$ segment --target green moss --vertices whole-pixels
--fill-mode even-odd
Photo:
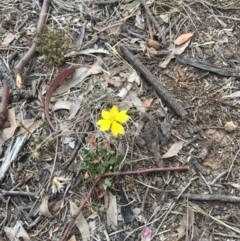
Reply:
[[[36,34],[36,38],[35,42],[36,46],[36,51],[45,56],[44,61],[47,65],[53,66],[57,66],[61,65],[64,61],[64,56],[68,48],[70,42],[70,38],[65,38],[64,33],[64,32],[60,30],[56,31],[46,28],[45,27],[42,33],[37,32]]]

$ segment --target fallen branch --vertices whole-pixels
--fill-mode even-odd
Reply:
[[[17,83],[22,83],[22,74],[24,66],[29,62],[35,53],[36,51],[36,45],[33,41],[31,48],[28,51],[18,63],[15,67],[15,69],[16,79]],[[37,26],[37,32],[42,32],[45,21],[46,23],[47,15],[48,11],[51,0],[44,0],[41,10],[38,23]]]
[[[128,49],[128,48],[124,46],[120,46],[120,49],[125,59],[132,65],[133,65],[136,70],[140,72],[140,73],[154,88],[159,97],[164,100],[175,113],[179,115],[184,119],[187,113],[181,105],[175,101],[175,100],[168,92],[163,86],[151,72],[141,63],[139,59],[132,54]]]
[[[67,227],[61,240],[61,241],[65,241],[70,230],[79,214],[80,214],[85,204],[88,200],[93,192],[98,183],[103,179],[108,177],[132,175],[139,175],[143,174],[159,172],[176,171],[186,171],[190,169],[187,167],[167,167],[165,168],[155,168],[142,170],[134,171],[106,173],[99,176],[98,176],[90,190],[78,209],[77,213],[72,217],[70,222],[69,222]]]
[[[231,202],[235,203],[238,202],[239,204],[240,200],[240,197],[234,196],[223,195],[217,194],[206,194],[208,195],[202,194],[183,194],[183,197],[188,199],[190,200],[207,201],[214,201]]]
[[[2,191],[2,195],[5,196],[27,196],[32,197],[37,196],[37,193],[28,192],[20,191],[15,191],[9,190],[11,191],[3,190]]]

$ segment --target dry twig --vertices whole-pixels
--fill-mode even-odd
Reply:
[[[166,41],[165,36],[158,23],[152,14],[149,8],[145,2],[145,0],[139,0],[141,4],[142,4],[145,9],[146,12],[154,25],[158,32],[161,38],[162,42],[163,46],[164,45]]]
[[[5,120],[7,116],[7,108],[10,92],[10,91],[7,80],[5,78],[3,81],[3,89],[1,101],[0,106],[0,127],[2,127]]]
[[[16,79],[20,81],[22,84],[22,74],[24,66],[29,62],[35,53],[36,49],[36,44],[33,42],[31,47],[28,51],[18,63],[15,67],[15,69]],[[52,0],[44,0],[40,14],[39,19],[36,30],[39,32],[42,32],[45,21],[46,22],[49,5],[51,1]]]
[[[120,46],[121,53],[122,53],[124,57],[130,64],[134,66],[136,70],[140,72],[140,73],[154,88],[159,97],[163,99],[174,112],[179,115],[183,118],[185,118],[186,114],[187,114],[183,107],[178,103],[175,100],[168,92],[164,87],[150,71],[141,63],[139,59],[134,56],[128,49],[128,48],[124,46]]]
[[[110,0],[108,1],[98,1],[93,4],[97,5],[105,5],[117,3],[121,0]]]

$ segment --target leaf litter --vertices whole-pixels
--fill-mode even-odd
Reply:
[[[238,203],[232,203],[239,195],[239,137],[238,129],[239,123],[239,88],[237,79],[239,60],[238,44],[239,40],[239,28],[236,24],[238,17],[239,3],[222,1],[213,5],[210,1],[200,2],[148,2],[149,13],[141,2],[127,1],[105,5],[99,1],[89,4],[53,0],[46,25],[54,29],[61,28],[65,33],[64,38],[69,43],[62,66],[52,68],[45,63],[43,56],[37,55],[24,70],[22,75],[17,75],[17,85],[25,88],[19,91],[19,96],[15,100],[14,83],[10,83],[12,95],[7,107],[8,111],[1,133],[1,165],[0,169],[1,191],[1,209],[3,213],[0,220],[4,238],[26,240],[32,235],[41,240],[60,240],[70,217],[74,215],[81,199],[87,196],[92,184],[98,176],[79,170],[84,161],[84,149],[92,149],[96,152],[94,163],[103,165],[105,161],[98,156],[99,147],[104,147],[111,156],[113,148],[124,156],[120,166],[108,165],[108,172],[118,172],[132,170],[142,170],[155,167],[155,158],[165,166],[189,166],[188,174],[171,172],[158,174],[117,177],[103,181],[103,186],[99,185],[84,207],[76,223],[67,236],[69,240],[104,240],[134,240],[134,236],[144,240],[194,240],[196,233],[201,234],[202,241],[212,238],[220,240],[239,240]],[[32,4],[23,5],[26,13],[37,13],[24,21],[21,16],[22,3],[9,0],[9,4],[3,3],[1,10],[1,31],[3,35],[0,53],[4,65],[0,62],[1,78],[12,75],[15,66],[33,43],[37,18],[42,5]],[[121,54],[119,50],[120,45],[125,45],[158,80],[187,112],[187,118],[183,120],[173,113],[165,101],[157,95],[153,86],[149,85],[143,75],[137,70]],[[132,119],[126,126],[126,135],[114,140],[106,133],[100,133],[95,124],[102,109],[110,109],[114,103],[121,109],[127,110]],[[60,83],[51,100],[56,105],[48,112],[58,131],[51,130],[45,121],[44,112],[44,96],[53,76],[72,66],[77,67],[74,75]],[[147,113],[153,117],[156,128],[151,137],[155,140],[155,133],[160,133],[161,141],[154,143],[158,151],[149,150],[144,131],[144,123],[140,117],[141,112]],[[196,197],[204,197],[206,201],[198,200],[199,207],[190,203],[183,218],[179,214],[185,212],[188,203],[184,197],[185,192],[189,199]],[[190,164],[189,157],[194,157],[201,168],[196,171]],[[204,156],[200,152],[207,142],[211,142],[213,146]],[[158,29],[161,29],[166,38],[165,44]],[[120,180],[123,184],[124,195],[118,185]],[[28,91],[38,95],[29,98]],[[118,215],[122,212],[125,217],[121,220]],[[30,173],[35,173],[30,179],[26,178]],[[153,202],[158,208],[154,213]],[[174,199],[181,201],[174,205]],[[163,191],[168,194],[161,198]],[[92,140],[86,141],[89,136]],[[31,88],[35,85],[35,91]]]

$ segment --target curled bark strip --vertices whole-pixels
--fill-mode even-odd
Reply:
[[[29,62],[35,53],[36,49],[36,44],[34,43],[32,43],[32,45],[28,51],[18,63],[15,67],[15,71],[16,77],[22,79],[22,74],[24,66]],[[37,30],[38,32],[42,32],[43,28],[43,26],[47,18],[48,8],[49,10],[49,5],[51,1],[52,0],[44,0],[41,10],[38,23],[37,26]]]
[[[80,214],[85,204],[88,200],[93,192],[98,183],[103,179],[109,177],[119,176],[136,175],[151,173],[159,172],[176,171],[187,171],[190,169],[187,167],[168,167],[164,168],[155,168],[142,170],[134,171],[106,173],[98,176],[90,190],[78,209],[77,213],[75,215],[68,224],[68,225],[61,240],[59,241],[65,241],[70,230],[79,214]]]
[[[55,128],[53,126],[49,116],[49,105],[51,97],[53,93],[61,81],[65,79],[74,73],[77,68],[76,67],[72,67],[64,70],[57,75],[53,80],[50,85],[46,94],[45,101],[45,116],[47,120],[48,123],[52,129],[53,131]]]
[[[124,46],[120,46],[120,48],[121,52],[126,60],[148,81],[154,88],[159,97],[164,100],[167,104],[175,113],[179,115],[184,119],[187,114],[187,113],[182,106],[178,103],[176,101],[168,92],[151,72],[141,63],[139,59],[132,54],[128,49],[128,48]]]
[[[7,116],[7,107],[10,94],[10,89],[8,85],[8,83],[5,78],[3,81],[3,90],[0,106],[0,127],[2,127],[5,120]]]

